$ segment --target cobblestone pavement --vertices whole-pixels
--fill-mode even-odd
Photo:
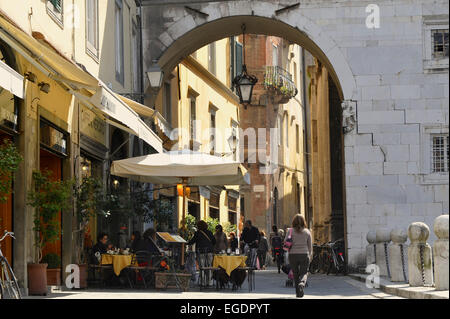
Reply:
[[[152,289],[96,289],[90,288],[86,290],[55,290],[50,294],[46,296],[34,296],[24,297],[29,299],[48,298],[93,299],[225,299],[255,299],[278,298],[284,299],[291,298],[295,298],[295,292],[293,287],[289,288],[285,287],[285,282],[287,277],[284,273],[278,274],[275,268],[270,268],[266,270],[257,271],[255,281],[256,288],[251,292],[248,291],[247,281],[243,284],[241,289],[236,292],[229,289],[217,291],[213,288],[201,291],[195,287],[191,288],[189,292],[180,292],[174,289],[169,289],[164,291]],[[304,299],[397,299],[402,298],[379,291],[381,290],[367,288],[365,284],[349,277],[331,275],[317,274],[310,276],[305,293]]]

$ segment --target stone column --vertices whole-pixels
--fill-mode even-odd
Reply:
[[[391,282],[407,282],[407,245],[405,245],[408,238],[405,229],[396,229],[392,230],[390,234],[391,238],[392,244],[389,245],[388,250],[389,262],[391,278]]]
[[[408,229],[408,235],[411,243],[408,249],[408,274],[410,286],[429,286],[433,285],[432,255],[431,246],[426,242],[429,237],[429,227],[422,222],[413,222]]]
[[[369,231],[367,234],[366,239],[369,243],[366,247],[366,266],[373,264],[376,264],[376,254],[375,256],[376,249],[375,245],[376,241],[376,232],[374,231]]]
[[[390,277],[390,273],[388,263],[388,254],[387,247],[390,241],[390,231],[385,228],[381,228],[376,230],[376,263],[379,268],[379,272],[380,276],[385,276]]]
[[[449,290],[449,215],[441,215],[435,219],[434,226],[434,231],[438,239],[434,243],[433,247],[434,261],[434,268],[435,286],[436,290]]]

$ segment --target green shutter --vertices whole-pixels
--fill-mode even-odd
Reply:
[[[50,1],[53,5],[56,10],[60,12],[62,11],[61,4],[62,0],[50,0]]]

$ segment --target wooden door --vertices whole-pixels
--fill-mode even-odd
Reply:
[[[62,180],[62,159],[57,156],[50,153],[45,150],[41,149],[40,152],[40,169],[42,172],[46,170],[52,172],[52,179],[55,181]],[[61,257],[61,235],[58,240],[53,243],[50,243],[45,246],[43,250],[43,256],[49,253],[54,253]],[[61,211],[58,215],[58,220],[61,226]]]
[[[12,222],[13,218],[12,203],[12,194],[8,194],[6,202],[0,202],[0,237],[2,236],[5,230],[9,231],[13,231],[13,227]],[[0,247],[4,255],[7,259],[10,264],[12,264],[12,240],[9,236],[5,240],[0,243]],[[11,137],[8,135],[0,133],[0,143],[3,143],[3,139],[7,139],[11,141]]]

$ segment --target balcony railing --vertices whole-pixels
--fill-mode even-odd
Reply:
[[[285,70],[277,66],[266,66],[264,78],[264,85],[266,89],[270,89],[275,90],[287,97],[291,98],[297,96],[298,90],[292,80],[291,74]]]

